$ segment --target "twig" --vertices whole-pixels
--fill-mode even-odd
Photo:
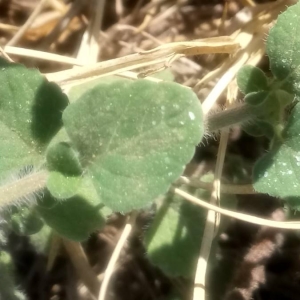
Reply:
[[[213,210],[219,213],[239,220],[258,225],[269,226],[269,227],[287,229],[300,229],[300,222],[279,222],[273,221],[266,219],[257,217],[250,215],[237,212],[225,209],[219,207],[206,202],[206,201],[197,198],[178,188],[171,188],[170,190],[176,194],[189,201],[195,204],[210,210]]]
[[[220,190],[221,193],[226,194],[256,194],[256,192],[254,189],[252,184],[238,185],[221,183]],[[190,186],[195,188],[199,188],[212,191],[211,190],[213,189],[213,184],[209,182],[204,182],[195,178],[190,178],[182,176],[177,180],[176,184],[186,184]]]
[[[46,270],[49,271],[52,269],[56,258],[62,245],[62,241],[60,236],[55,232],[52,229],[52,233],[50,243],[50,250],[49,248],[47,263]]]
[[[98,300],[105,300],[105,296],[106,296],[110,280],[115,269],[115,266],[123,248],[129,236],[132,231],[136,218],[136,214],[137,213],[133,212],[130,217],[129,220],[125,226],[118,242],[113,252],[104,274],[104,277],[99,294]]]
[[[216,38],[210,38],[185,42],[171,43],[157,47],[157,48],[145,51],[141,53],[134,54],[98,63],[92,66],[88,66],[69,70],[46,74],[48,80],[57,82],[62,84],[77,79],[104,74],[113,74],[131,70],[146,66],[167,62],[171,58],[178,54],[187,55],[195,55],[211,53],[230,53],[239,48],[239,44],[226,37],[220,37]]]
[[[96,300],[100,286],[100,283],[98,279],[97,280],[97,276],[91,267],[89,263],[81,245],[79,242],[72,241],[65,238],[62,238],[63,243],[66,250],[78,274],[82,281]]]
[[[35,50],[18,47],[10,46],[5,46],[3,50],[7,53],[9,54],[27,57],[31,57],[37,59],[46,60],[61,63],[65,63],[65,64],[82,66],[83,64],[78,60],[74,58],[70,57],[42,51]]]
[[[104,7],[106,0],[96,0],[96,6],[91,3],[90,7],[94,12],[91,17],[89,23],[88,27],[83,35],[80,47],[77,55],[77,59],[81,61],[83,65],[93,64],[97,62],[100,51],[99,40],[99,33],[102,23],[103,19]]]
[[[207,217],[205,225],[197,267],[195,278],[194,293],[193,300],[205,300],[205,280],[207,265],[209,259],[211,248],[212,243],[219,223],[220,215],[212,210],[208,210]],[[210,203],[214,205],[219,204],[220,196],[220,179],[221,179],[224,162],[226,152],[229,133],[229,129],[223,129],[221,133],[220,145],[219,146],[213,184],[214,189],[211,195]]]
[[[61,19],[52,30],[45,38],[42,42],[40,46],[40,48],[44,49],[51,45],[56,38],[69,24],[73,18],[74,17],[80,12],[83,6],[85,1],[79,0],[75,0],[72,4],[68,11],[63,15]]]
[[[41,0],[25,23],[13,37],[6,45],[11,46],[15,44],[20,40],[27,30],[32,24],[36,18],[40,13],[46,4],[49,0]]]

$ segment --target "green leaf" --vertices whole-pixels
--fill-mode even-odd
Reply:
[[[160,206],[152,222],[146,232],[145,237],[145,242],[148,256],[153,264],[157,265],[166,273],[171,276],[181,276],[190,277],[194,276],[194,272],[196,267],[196,262],[199,254],[207,212],[208,211],[187,201],[176,195],[169,193],[161,201]],[[227,209],[236,210],[237,201],[235,195],[225,195],[221,194],[221,206]],[[197,190],[183,185],[181,188],[189,193],[197,196],[201,199],[209,200],[211,192],[201,189]],[[221,234],[227,226],[230,219],[222,215],[218,230]],[[213,173],[207,173],[200,178],[205,182],[212,182],[213,178]],[[215,249],[216,240],[214,241],[212,249]],[[214,257],[215,253],[211,253],[211,257]]]
[[[266,91],[269,89],[268,84],[268,79],[262,70],[256,67],[248,65],[244,65],[239,71],[237,75],[237,82],[238,86],[242,93],[246,95],[246,94],[254,92],[262,91]]]
[[[107,76],[89,80],[89,81],[79,84],[74,86],[69,90],[68,95],[70,102],[72,103],[79,99],[83,94],[100,84],[107,84],[115,82],[120,80],[120,77],[115,75],[111,75],[113,76]],[[128,81],[132,81],[129,78]]]
[[[255,163],[253,174],[254,178],[254,187],[257,192],[266,193],[276,197],[291,197],[300,196],[300,134],[299,136],[300,128],[300,106],[298,103],[294,108],[290,117],[287,125],[282,134],[284,141],[283,145],[277,141],[272,150]]]
[[[63,174],[58,172],[52,171],[54,172],[50,172],[47,182],[47,187],[50,192],[52,196],[58,199],[66,199],[70,198],[76,194],[81,185],[82,178],[79,175],[78,177],[74,176],[66,176]]]
[[[245,132],[255,137],[264,136],[268,137],[270,140],[273,139],[274,135],[274,131],[273,127],[270,123],[262,121],[256,120],[252,123],[248,123],[242,124],[242,127]]]
[[[171,183],[180,176],[185,166],[193,156],[195,146],[201,141],[203,134],[203,120],[200,102],[192,91],[178,84],[166,82],[154,83],[147,80],[138,80],[134,82],[121,81],[110,84],[102,84],[89,91],[66,109],[63,115],[64,124],[74,146],[81,155],[83,165],[91,176],[95,187],[103,203],[115,211],[127,212],[133,209],[139,209],[151,204],[154,199],[167,191]]]
[[[194,273],[201,244],[204,223],[206,216],[206,211],[195,205],[169,193],[164,200],[147,232],[145,236],[145,242],[147,250],[147,255],[152,263],[158,266],[167,274],[171,276],[180,276],[191,277]]]
[[[33,207],[27,208],[29,207],[24,207],[17,209],[17,211],[11,215],[10,220],[10,224],[15,233],[22,236],[27,235],[31,235],[36,233],[41,230],[44,224],[40,217],[32,208]]]
[[[105,223],[103,207],[90,179],[86,177],[87,178],[83,178],[82,183],[76,195],[63,201],[56,201],[50,194],[46,192],[44,198],[38,206],[37,209],[46,223],[60,234],[72,240],[81,241],[87,239],[90,233],[102,227]]]
[[[290,7],[279,16],[274,26],[270,31],[267,41],[266,50],[270,63],[270,67],[273,74],[279,82],[278,83],[282,88],[290,92],[299,96],[300,94],[300,45],[300,25],[299,21],[300,15],[300,1],[298,3]]]
[[[14,269],[13,262],[11,256],[8,252],[4,251],[0,251],[0,276],[1,280],[0,293],[1,299],[10,300],[25,300],[26,296],[17,289],[14,278]]]
[[[46,255],[50,254],[49,253],[49,251],[51,239],[51,235],[52,231],[50,227],[46,225],[44,225],[41,229],[41,230],[36,233],[29,236],[29,239],[30,243],[34,248],[34,250],[38,253]]]
[[[61,118],[62,113],[68,102],[66,97],[57,85],[47,82],[43,76],[36,70],[27,69],[23,66],[18,64],[4,63],[0,71],[0,79],[1,83],[0,88],[0,157],[0,177],[7,177],[11,171],[20,169],[27,165],[39,165],[42,160],[42,154],[46,145],[59,129],[62,124]]]
[[[257,92],[252,92],[245,95],[244,100],[247,103],[251,105],[259,105],[263,103],[268,97],[270,93],[271,92],[265,91],[261,91]]]
[[[60,142],[50,147],[48,147],[46,155],[48,167],[49,170],[54,170],[62,173],[66,175],[74,176],[82,174],[82,170],[81,165],[79,159],[79,154],[74,151],[68,143],[64,142]]]

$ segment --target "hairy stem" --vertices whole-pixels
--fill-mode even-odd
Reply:
[[[210,115],[207,116],[206,125],[208,132],[212,132],[217,131],[223,128],[229,127],[234,125],[242,123],[247,122],[254,119],[261,113],[262,113],[261,110],[260,110],[255,107],[249,105],[245,103],[241,105],[236,107],[227,109],[218,113]]]
[[[6,206],[14,204],[17,201],[23,198],[25,198],[40,191],[45,187],[48,175],[47,171],[39,171],[34,173],[29,174],[12,182],[7,183],[0,187],[0,210]]]

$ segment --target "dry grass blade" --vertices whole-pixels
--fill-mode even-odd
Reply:
[[[88,289],[93,297],[96,298],[97,295],[100,287],[100,283],[95,273],[91,267],[80,243],[79,242],[75,242],[64,238],[62,238],[63,243],[66,250],[76,270],[82,281]]]
[[[226,184],[221,184],[220,188],[220,192],[226,194],[256,194],[255,190],[251,184],[242,185]],[[186,184],[190,186],[195,188],[199,188],[207,190],[212,190],[213,188],[213,184],[208,182],[204,182],[194,178],[190,178],[182,176],[179,178],[178,183],[182,184]]]
[[[153,49],[115,59],[110,60],[98,63],[92,66],[87,66],[73,70],[69,70],[46,74],[48,80],[57,82],[59,84],[64,84],[76,79],[86,78],[92,76],[116,74],[122,72],[156,64],[164,64],[178,54],[187,55],[195,55],[211,53],[230,53],[234,52],[239,48],[239,44],[228,37],[220,37],[218,38],[210,38],[202,40],[166,44]]]
[[[120,256],[126,242],[131,233],[136,220],[137,215],[134,211],[130,216],[128,221],[125,226],[114,250],[111,257],[106,269],[99,294],[98,299],[99,300],[105,300],[107,293],[110,280],[116,267],[116,264]]]
[[[210,204],[203,200],[197,198],[180,189],[176,188],[171,188],[171,191],[180,196],[186,200],[205,208],[217,212],[226,216],[246,222],[258,225],[266,226],[276,228],[286,229],[290,229],[294,230],[296,229],[300,229],[300,221],[282,222],[273,221],[266,219],[257,217],[247,214],[245,214],[229,210]]]
[[[30,27],[36,18],[40,13],[43,9],[49,0],[41,0],[34,10],[31,15],[26,22],[13,37],[7,44],[7,45],[11,46],[17,43],[22,37],[25,33]]]

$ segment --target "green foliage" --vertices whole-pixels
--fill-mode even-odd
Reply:
[[[41,252],[46,251],[52,230],[65,237],[77,241],[86,240],[92,232],[103,227],[107,216],[114,212],[126,213],[133,210],[146,209],[155,203],[158,207],[157,212],[145,235],[145,243],[150,260],[169,275],[189,277],[193,275],[201,243],[206,211],[168,192],[171,185],[182,173],[186,165],[193,156],[195,148],[202,140],[204,129],[201,104],[192,90],[170,81],[175,79],[169,71],[157,76],[167,81],[158,83],[145,80],[120,80],[114,76],[95,80],[71,89],[69,93],[70,102],[57,85],[48,82],[37,70],[30,70],[18,64],[7,63],[1,60],[0,81],[0,178],[3,182],[0,188],[0,206],[2,210],[1,198],[4,194],[24,177],[22,170],[40,171],[48,179],[42,183],[43,193],[23,196],[37,198],[37,204],[26,208],[20,199],[21,205],[4,214],[7,218],[7,225],[20,235],[30,235],[31,242]],[[285,203],[300,211],[300,104],[291,109],[294,100],[300,98],[300,22],[300,1],[280,15],[267,40],[267,49],[273,77],[267,77],[258,67],[244,66],[237,75],[238,86],[245,97],[240,117],[253,121],[243,124],[243,129],[255,136],[266,135],[271,141],[270,151],[256,163],[253,174],[255,191],[287,199]],[[12,263],[8,253],[0,251],[0,277],[5,283],[0,292],[5,299],[24,299],[23,295],[14,287]],[[235,204],[234,197],[221,197],[221,206],[232,209]],[[201,190],[185,189],[203,199],[208,197],[208,193]],[[5,243],[5,230],[0,229],[0,245]],[[233,110],[225,116],[232,118],[237,111]],[[216,123],[225,125],[229,123],[215,118]],[[36,182],[25,181],[25,185]]]
[[[186,163],[192,158],[195,146],[200,142],[203,134],[202,113],[199,101],[193,92],[175,83],[155,83],[145,80],[138,80],[134,82],[120,81],[110,84],[101,84],[85,93],[74,103],[67,108],[63,115],[64,124],[68,134],[74,146],[80,155],[84,171],[90,174],[97,192],[103,203],[115,211],[127,212],[133,209],[140,209],[151,204],[154,199],[167,191],[171,183],[180,176]]]
[[[63,201],[58,201],[52,197],[49,193],[46,193],[44,197],[37,207],[38,212],[40,213],[46,223],[60,234],[72,240],[81,241],[87,239],[91,232],[101,228],[104,224],[107,213],[107,209],[105,210],[91,182],[90,178],[84,177],[75,195]]]
[[[296,202],[300,200],[299,188],[300,186],[299,178],[300,172],[300,141],[299,137],[300,127],[299,119],[300,115],[300,108],[298,103],[293,109],[285,128],[283,122],[277,124],[277,133],[280,132],[273,140],[271,150],[256,163],[253,174],[254,180],[254,186],[256,191],[269,194],[278,197],[289,199],[288,202],[294,206]],[[272,84],[273,93],[277,98],[276,104],[280,111],[284,111],[285,107],[290,104],[294,97],[299,97],[300,93],[300,57],[298,49],[300,46],[299,30],[300,30],[299,24],[295,21],[300,17],[300,3],[298,3],[279,16],[275,26],[270,30],[270,34],[267,41],[267,51],[270,60],[271,70],[275,78]]]
[[[167,274],[171,276],[183,276],[191,278],[194,274],[197,259],[198,259],[207,211],[191,203],[184,200],[180,197],[169,192],[164,198],[159,201],[158,206],[158,210],[152,222],[146,232],[145,237],[145,243],[148,256],[152,263],[158,266]],[[180,188],[201,199],[209,201],[211,192],[200,189],[196,190],[185,185]],[[236,198],[232,195],[221,195],[221,206],[228,209],[236,209]],[[228,218],[222,216],[219,228],[219,232],[223,232],[226,227],[228,222]],[[210,173],[202,176],[201,180],[205,182],[212,182],[214,174]]]
[[[284,143],[278,141],[272,148],[270,152],[269,152],[256,163],[254,170],[254,186],[256,191],[269,194],[278,197],[283,197],[299,196],[300,180],[299,182],[300,174],[300,138],[299,134],[300,130],[300,106],[298,103],[293,110],[285,129],[284,128],[283,135]]]
[[[81,185],[82,179],[80,176],[66,176],[61,173],[53,171],[54,172],[50,172],[47,182],[47,188],[53,197],[57,199],[67,199],[75,195],[76,195],[77,192]]]
[[[25,295],[18,290],[15,286],[14,274],[14,270],[13,263],[11,257],[9,253],[5,251],[0,251],[0,276],[1,280],[0,297],[1,299],[10,300],[24,300],[26,299]]]
[[[19,235],[31,235],[36,233],[41,230],[44,224],[37,212],[28,207],[22,207],[17,209],[15,208],[15,212],[13,212],[10,216],[10,225],[12,229],[16,233]]]
[[[298,96],[300,95],[300,57],[299,53],[300,45],[300,38],[299,34],[300,30],[299,18],[300,14],[300,2],[290,7],[283,13],[278,18],[275,25],[271,29],[267,40],[266,51],[269,58],[271,71],[276,79],[273,85],[280,87],[280,88]]]
[[[66,142],[60,142],[50,146],[47,150],[47,154],[46,156],[48,165],[48,169],[60,172],[66,175],[73,176],[81,175],[82,170],[79,159],[79,155],[72,149],[71,145]]]
[[[266,76],[261,69],[258,68],[253,66],[247,65],[243,67],[242,67],[237,76],[237,83],[242,93],[246,95],[253,92],[263,91],[267,91],[269,89],[268,80]]]
[[[13,170],[17,170],[29,165],[40,165],[43,160],[43,152],[47,144],[60,128],[62,124],[61,118],[62,113],[68,102],[66,96],[62,93],[57,85],[47,82],[41,74],[36,70],[28,69],[21,65],[2,62],[2,67],[0,71],[0,79],[1,83],[0,90],[0,141],[0,177],[5,178]]]
[[[145,242],[148,256],[153,264],[157,265],[166,273],[172,276],[180,276],[191,277],[195,270],[197,258],[199,254],[201,243],[201,239],[203,232],[203,226],[206,216],[206,211],[172,194],[168,194],[164,199],[151,225],[147,231],[145,238]]]

